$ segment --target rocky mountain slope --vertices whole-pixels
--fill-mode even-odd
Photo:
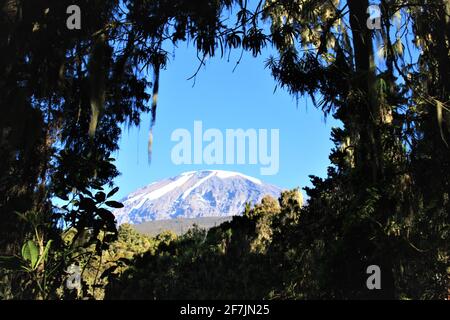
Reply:
[[[121,201],[125,207],[114,211],[118,224],[126,223],[137,224],[147,221],[163,220],[177,218],[223,217],[242,214],[245,208],[245,203],[249,202],[253,204],[260,201],[264,195],[279,196],[281,189],[275,186],[264,183],[258,179],[235,172],[216,170],[209,170],[205,171],[198,171],[186,172],[178,176],[153,183],[130,194]]]

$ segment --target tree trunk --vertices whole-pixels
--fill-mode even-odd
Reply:
[[[355,70],[352,92],[356,92],[357,97],[350,102],[354,117],[351,121],[355,122],[350,127],[357,131],[353,134],[360,138],[356,145],[355,167],[360,185],[354,187],[359,188],[360,200],[361,204],[365,202],[368,196],[367,189],[373,187],[378,188],[384,179],[384,172],[382,138],[381,125],[383,125],[383,107],[379,100],[376,88],[376,69],[372,36],[372,31],[367,26],[368,15],[366,10],[369,6],[368,0],[348,0],[350,19],[350,25],[352,30]],[[389,251],[389,240],[383,238],[376,246],[376,252],[372,250],[365,253],[372,257],[381,269],[383,287],[373,294],[374,298],[387,299],[394,299],[395,297],[392,256]],[[377,219],[384,223],[391,212],[388,204],[383,199],[375,205]]]

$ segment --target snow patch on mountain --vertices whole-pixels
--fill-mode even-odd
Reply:
[[[278,197],[281,192],[280,188],[264,183],[260,180],[237,172],[218,170],[208,170],[204,171],[192,171],[183,173],[178,176],[153,183],[134,192],[121,200],[125,207],[114,211],[118,224],[129,223],[135,224],[150,221],[175,218],[191,218],[229,216],[242,214],[246,202],[255,203],[260,201],[265,194]]]

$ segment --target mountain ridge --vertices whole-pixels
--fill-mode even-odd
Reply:
[[[224,217],[242,214],[246,202],[253,204],[258,203],[266,194],[277,198],[283,189],[266,183],[258,179],[238,172],[219,170],[202,170],[185,172],[173,177],[154,182],[131,193],[121,200],[125,207],[114,211],[118,224],[126,223],[137,224],[148,221],[163,220],[179,218]]]
[[[132,227],[137,231],[142,234],[154,237],[163,232],[168,231],[175,233],[177,235],[182,235],[195,226],[200,229],[209,230],[209,229],[220,225],[225,222],[228,222],[232,220],[233,216],[226,216],[224,217],[211,217],[189,218],[175,218],[166,220],[162,220],[148,221],[138,224],[133,224]]]

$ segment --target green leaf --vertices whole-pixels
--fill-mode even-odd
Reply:
[[[112,212],[104,208],[99,208],[97,211],[97,212],[102,219],[105,220],[111,219],[114,220],[115,218],[115,217],[112,213]]]
[[[27,217],[24,213],[16,212],[15,212],[18,217],[26,222],[28,222],[28,218]]]
[[[109,198],[118,192],[119,188],[120,187],[116,187],[114,188],[107,194],[107,198]]]
[[[80,190],[82,191],[80,192],[84,192],[82,193],[86,194],[92,198],[94,196],[92,194],[88,189],[84,188]]]
[[[122,208],[125,206],[121,203],[116,201],[109,201],[105,202],[106,205],[113,208]]]
[[[49,240],[46,245],[42,255],[39,258],[39,259],[34,267],[36,268],[37,267],[43,262],[47,259],[48,254],[51,244],[53,241],[54,240]]]
[[[8,270],[16,271],[20,269],[21,265],[21,261],[22,262],[20,258],[16,256],[0,256],[0,268]]]
[[[444,143],[448,148],[449,146],[445,138],[444,132],[443,129],[443,108],[444,104],[440,101],[436,99],[434,99],[436,103],[436,109],[437,119],[439,127],[441,137]]]
[[[95,198],[98,203],[105,201],[106,197],[106,194],[104,192],[100,191],[99,193],[98,191],[95,195]]]
[[[29,261],[31,266],[33,267],[35,266],[39,256],[38,249],[36,245],[33,241],[29,240],[23,245],[22,250],[22,256],[25,260]]]
[[[98,183],[96,182],[92,182],[91,184],[91,188],[96,190],[100,190],[102,191],[104,190],[102,186]]]

